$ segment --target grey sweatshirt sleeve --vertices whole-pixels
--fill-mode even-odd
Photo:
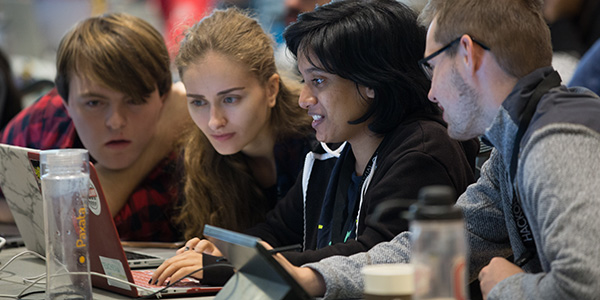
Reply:
[[[466,225],[471,250],[470,255],[470,261],[471,273],[471,279],[476,278],[480,269],[487,264],[492,256],[508,256],[511,252],[505,227],[505,221],[501,206],[502,199],[496,174],[505,173],[495,149],[482,169],[481,177],[477,183],[470,186],[464,194],[458,199],[458,205],[462,208],[467,220]],[[304,265],[317,271],[323,276],[326,284],[326,299],[362,298],[363,283],[360,271],[363,266],[372,264],[389,263],[403,263],[409,261],[410,253],[410,232],[404,232],[395,237],[392,241],[380,243],[367,252],[353,255],[348,257],[340,256],[334,256],[318,262]]]
[[[469,247],[469,281],[476,280],[480,270],[489,263],[490,259],[496,256],[507,257],[511,255],[512,251],[506,225],[506,218],[512,216],[506,216],[503,208],[505,199],[511,199],[512,195],[500,182],[506,182],[506,168],[498,152],[494,148],[489,158],[482,167],[480,177],[476,183],[469,186],[465,192],[459,197],[457,204],[463,211]]]
[[[410,249],[410,232],[405,232],[398,235],[389,242],[383,242],[373,247],[367,252],[359,253],[348,257],[342,256],[335,256],[324,259],[319,262],[303,265],[317,271],[324,277],[326,285],[326,290],[325,299],[337,299],[362,298],[363,286],[363,280],[360,272],[363,266],[373,264],[396,263],[405,263],[409,261]]]
[[[598,153],[600,146],[600,134],[580,125],[555,124],[538,130],[523,149],[517,178],[519,182],[523,208],[530,223],[537,247],[537,252],[543,271],[539,273],[522,273],[514,275],[502,281],[491,290],[488,299],[597,299],[600,294],[600,216],[600,197],[598,191],[600,184],[600,157]]]

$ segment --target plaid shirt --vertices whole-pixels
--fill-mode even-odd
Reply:
[[[122,240],[151,241],[163,241],[168,242],[181,240],[183,237],[172,221],[177,195],[177,189],[175,176],[176,155],[172,154],[161,162],[134,191],[129,200],[122,208],[114,218],[116,227]],[[72,121],[63,105],[62,99],[55,89],[53,90],[19,113],[4,129],[0,142],[13,145],[37,149],[83,148]]]

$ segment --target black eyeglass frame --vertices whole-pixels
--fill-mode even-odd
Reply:
[[[424,58],[419,60],[418,63],[421,68],[427,77],[431,80],[433,76],[433,69],[429,62],[429,61],[445,51],[461,40],[462,36],[455,39],[443,47],[431,54]],[[476,40],[471,37],[472,41],[477,44],[485,50],[489,52],[490,48],[480,42]]]

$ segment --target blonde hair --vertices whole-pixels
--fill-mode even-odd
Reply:
[[[198,127],[193,127],[185,142],[184,159],[185,178],[183,193],[185,199],[181,208],[181,212],[177,220],[184,229],[185,238],[189,238],[201,235],[204,224],[209,224],[240,231],[262,221],[270,206],[262,190],[253,176],[245,155],[241,153],[226,156],[218,154]],[[199,61],[210,51],[225,55],[248,67],[261,84],[265,85],[270,77],[277,72],[273,51],[273,40],[262,29],[257,21],[238,9],[232,8],[225,10],[217,10],[190,28],[181,44],[175,63],[181,78],[189,66]],[[281,79],[279,85],[279,92],[271,114],[270,125],[274,129],[277,140],[297,136],[306,136],[310,131],[310,122],[306,112],[297,105],[299,93],[299,84],[291,89]]]
[[[552,50],[549,29],[542,16],[542,4],[540,0],[429,0],[419,17],[423,25],[428,26],[435,17],[437,21],[437,29],[434,33],[434,40],[440,44],[446,44],[464,34],[468,34],[489,47],[500,67],[508,74],[516,78],[520,78],[539,68],[552,65]],[[456,47],[448,49],[448,55],[455,55]]]

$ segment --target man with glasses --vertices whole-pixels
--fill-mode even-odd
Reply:
[[[587,90],[562,86],[557,72],[551,67],[552,53],[549,31],[541,13],[542,1],[505,0],[493,1],[471,0],[430,0],[420,18],[429,27],[426,44],[425,57],[419,64],[432,81],[429,99],[441,108],[451,137],[458,139],[467,139],[483,134],[486,141],[496,147],[483,167],[480,179],[459,198],[457,204],[463,210],[468,234],[470,281],[479,278],[483,297],[489,299],[596,299],[600,293],[600,217],[600,198],[596,190],[600,185],[600,157],[596,154],[600,146],[600,98]],[[296,269],[278,257],[291,274],[313,295],[325,295],[327,299],[361,297],[363,284],[359,269],[368,264],[408,262],[410,257],[410,233],[404,232],[390,242],[377,245],[368,252],[346,257],[333,257]]]

